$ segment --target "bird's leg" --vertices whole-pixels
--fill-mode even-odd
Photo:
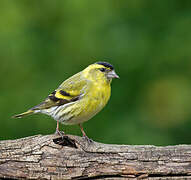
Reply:
[[[60,135],[62,138],[64,134],[64,132],[59,131],[59,121],[57,119],[57,125],[55,134],[58,135]]]
[[[83,129],[83,128],[82,124],[79,124],[79,126],[83,135],[83,137],[89,142],[87,143],[92,143],[94,141],[92,139],[88,138],[88,137]]]
[[[84,137],[86,136],[86,134],[84,130],[83,131],[83,127],[82,124],[79,124],[79,126]]]

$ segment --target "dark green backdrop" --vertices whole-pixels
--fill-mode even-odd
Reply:
[[[37,104],[58,86],[62,81],[96,61],[104,60],[109,62],[115,66],[116,71],[120,76],[120,80],[114,80],[112,84],[112,96],[107,106],[91,120],[84,124],[85,130],[91,139],[105,143],[144,144],[164,145],[186,143],[191,143],[191,23],[191,1],[169,0],[158,1],[150,0],[80,0],[40,0],[25,1],[21,0],[15,1],[1,0],[0,5],[0,73],[1,82],[0,89],[0,139],[12,139],[39,134],[49,134],[55,132],[56,122],[46,115],[35,115],[21,119],[11,119],[12,114],[20,113]],[[79,128],[75,126],[65,126],[64,130],[68,133],[81,135]]]

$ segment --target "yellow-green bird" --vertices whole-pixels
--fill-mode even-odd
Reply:
[[[78,124],[84,137],[88,138],[83,130],[82,123],[88,120],[98,113],[107,103],[110,97],[111,93],[111,83],[113,78],[119,78],[119,76],[115,73],[114,68],[112,65],[106,62],[97,62],[90,65],[82,71],[74,75],[66,80],[53,92],[42,102],[36,106],[23,113],[14,116],[12,117],[19,118],[28,115],[37,113],[41,113],[49,115],[57,121],[56,133],[61,135],[62,134],[59,130],[59,123],[62,123],[66,125],[73,125]]]

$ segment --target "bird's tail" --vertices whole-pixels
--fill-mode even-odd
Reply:
[[[28,115],[33,114],[35,112],[33,110],[29,110],[25,112],[17,115],[12,116],[12,118],[21,118]]]

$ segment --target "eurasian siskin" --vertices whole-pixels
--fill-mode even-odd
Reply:
[[[108,101],[110,97],[111,91],[111,87],[110,85],[113,78],[118,78],[120,77],[116,74],[112,65],[106,62],[97,62],[90,65],[82,71],[74,75],[66,80],[41,103],[25,112],[14,116],[12,116],[16,118],[20,118],[26,115],[37,113],[41,113],[46,114],[54,118],[57,122],[56,133],[61,134],[59,130],[59,122],[60,122],[66,125],[70,125],[79,124],[83,136],[87,137],[82,127],[82,123],[90,119],[96,114],[105,106]]]

